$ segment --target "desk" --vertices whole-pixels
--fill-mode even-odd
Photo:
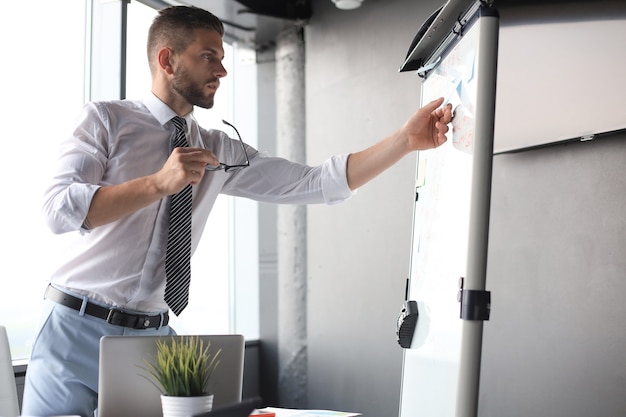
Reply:
[[[311,410],[291,409],[271,407],[267,407],[258,411],[267,411],[275,414],[275,417],[347,417],[360,416],[362,413],[344,412],[328,410]],[[263,417],[263,414],[260,414],[259,417]]]

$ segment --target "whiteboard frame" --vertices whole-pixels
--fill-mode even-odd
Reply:
[[[463,20],[469,26],[480,23],[481,27],[478,42],[479,53],[478,58],[476,109],[475,136],[481,139],[474,142],[468,244],[471,249],[468,254],[464,289],[484,291],[486,284],[486,275],[492,166],[494,135],[499,18],[495,9],[483,6],[478,1],[469,8]],[[455,417],[475,417],[478,409],[478,400],[483,322],[479,320],[463,320],[456,404]],[[426,79],[430,70],[436,68],[436,64],[459,40],[463,34],[456,26],[446,38],[449,45],[443,44],[433,45],[430,58],[422,60],[423,66],[418,69],[418,74]],[[403,356],[402,381],[401,391],[411,388],[405,386],[406,350]],[[403,391],[401,394],[399,416],[403,414],[402,403]],[[468,15],[474,15],[480,22],[474,22],[473,18],[466,19]],[[411,245],[415,245],[415,234]],[[427,49],[422,48],[422,52],[428,53]],[[414,214],[414,233],[416,219]]]
[[[482,138],[474,143],[474,156],[472,182],[472,195],[470,213],[469,246],[473,250],[468,254],[467,273],[463,290],[472,290],[485,291],[486,284],[489,223],[495,116],[499,25],[499,18],[496,13],[491,13],[481,17],[481,28],[479,42],[479,56],[476,110],[477,117],[475,127],[475,137]],[[475,417],[478,409],[478,402],[483,325],[482,320],[463,320],[461,346],[460,371],[458,380],[456,417]],[[480,192],[481,198],[473,198]]]

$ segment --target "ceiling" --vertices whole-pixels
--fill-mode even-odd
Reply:
[[[274,44],[277,34],[290,27],[304,24],[312,15],[311,0],[185,0],[180,3],[183,3],[203,8],[210,11],[224,21],[226,32],[226,38],[231,41],[238,41],[249,45],[258,50],[270,49]]]

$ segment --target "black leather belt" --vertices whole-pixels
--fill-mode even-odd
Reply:
[[[169,317],[167,312],[159,315],[145,315],[129,313],[119,309],[105,307],[89,302],[87,302],[84,312],[88,315],[102,319],[111,324],[136,329],[143,329],[156,328],[167,325],[169,321]],[[83,299],[65,293],[49,285],[46,291],[45,298],[78,311],[80,311],[83,303]]]

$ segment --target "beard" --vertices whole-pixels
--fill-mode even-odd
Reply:
[[[204,84],[200,85],[194,81],[185,67],[179,67],[175,73],[172,82],[172,86],[173,90],[185,99],[189,103],[192,105],[207,109],[213,108],[214,103],[214,93],[206,94],[203,88]]]

